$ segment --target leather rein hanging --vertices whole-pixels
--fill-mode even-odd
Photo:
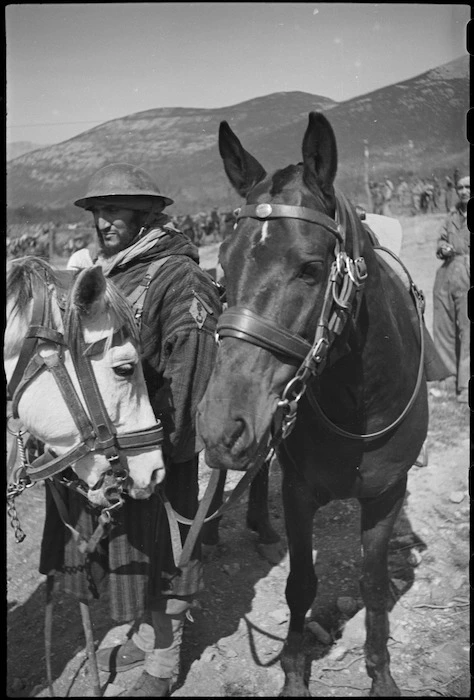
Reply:
[[[80,336],[77,357],[71,351],[71,356],[88,413],[85,409],[64,363],[64,350],[66,346],[63,334],[53,328],[51,304],[52,285],[45,276],[44,283],[35,290],[32,317],[14,372],[8,386],[8,394],[12,401],[13,418],[18,418],[18,403],[28,384],[41,372],[47,370],[53,375],[80,434],[82,440],[62,456],[57,456],[49,450],[29,464],[20,466],[20,477],[26,484],[55,476],[87,454],[95,452],[105,455],[110,465],[112,474],[120,485],[128,479],[128,466],[122,450],[151,447],[160,444],[164,438],[161,422],[147,429],[118,434],[107,412],[95,378],[90,358],[104,350],[106,338],[87,345]],[[113,334],[112,345],[128,335],[124,326]],[[42,353],[39,340],[53,344],[48,346],[48,353]]]
[[[335,260],[332,264],[314,340],[312,345],[298,335],[278,326],[270,320],[261,317],[248,308],[236,306],[228,308],[219,318],[217,328],[218,337],[234,337],[278,354],[293,363],[301,363],[295,375],[286,386],[278,403],[278,416],[277,423],[281,425],[283,439],[289,435],[296,420],[297,404],[308,388],[309,381],[322,373],[334,342],[341,334],[349,321],[356,324],[367,274],[364,258],[360,254],[360,247],[355,216],[344,195],[338,191],[336,220],[311,208],[280,204],[261,204],[244,206],[238,211],[237,220],[247,217],[262,220],[289,218],[310,222],[321,226],[336,238]],[[420,359],[417,378],[413,393],[405,408],[395,421],[377,432],[362,434],[349,432],[333,423],[325,414],[310,389],[307,395],[311,405],[326,425],[336,433],[347,438],[369,441],[382,437],[395,428],[406,416],[416,399],[423,376],[424,344],[423,323],[423,300],[413,283],[411,288],[419,318],[421,345]],[[347,215],[353,232],[353,260],[345,251]]]

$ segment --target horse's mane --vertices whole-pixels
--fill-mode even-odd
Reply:
[[[111,347],[113,336],[113,332],[121,326],[125,327],[130,338],[136,347],[140,345],[139,333],[138,329],[131,306],[115,284],[106,277],[106,290],[105,294],[106,310],[108,314],[108,318],[112,321],[112,326],[105,347],[105,352]],[[81,309],[74,303],[71,295],[69,295],[63,319],[64,327],[64,339],[71,352],[77,356],[80,347],[79,340],[82,336]]]
[[[7,299],[13,302],[12,309],[21,314],[25,309],[34,294],[35,289],[38,284],[43,284],[45,279],[56,285],[59,281],[55,270],[46,260],[33,256],[24,256],[26,257],[16,258],[7,263],[7,290],[6,288]]]
[[[22,314],[33,297],[38,285],[46,283],[57,287],[65,284],[61,277],[64,273],[52,267],[52,265],[43,259],[32,256],[26,256],[10,261],[7,266],[7,299],[12,300],[12,313]],[[106,277],[106,291],[105,295],[106,309],[116,327],[124,325],[133,343],[139,347],[139,333],[130,304],[113,282]],[[77,352],[79,347],[79,339],[82,335],[80,318],[81,310],[72,302],[71,295],[72,284],[76,276],[73,272],[67,275],[70,279],[68,296],[63,318],[65,341],[72,353]],[[111,345],[113,332],[111,332],[105,349]]]

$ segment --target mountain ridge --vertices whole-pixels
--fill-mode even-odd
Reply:
[[[9,207],[19,207],[26,203],[49,207],[63,207],[85,193],[89,178],[95,170],[111,162],[130,162],[145,168],[155,177],[162,192],[175,199],[180,210],[232,206],[238,198],[226,180],[218,152],[217,139],[219,121],[227,120],[246,149],[258,158],[267,171],[300,159],[302,139],[310,111],[321,111],[327,115],[335,131],[340,159],[337,184],[358,195],[363,188],[363,160],[364,140],[369,141],[371,178],[411,171],[427,171],[436,175],[452,166],[469,167],[469,146],[465,135],[466,114],[469,108],[469,56],[464,56],[412,78],[341,102],[299,91],[273,93],[227,107],[207,108],[168,107],[145,110],[106,122],[63,142],[24,154],[7,163],[7,201]]]

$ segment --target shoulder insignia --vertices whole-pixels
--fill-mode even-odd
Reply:
[[[192,315],[199,329],[201,329],[203,326],[207,316],[207,312],[200,300],[195,296],[193,299],[189,309],[190,314]]]

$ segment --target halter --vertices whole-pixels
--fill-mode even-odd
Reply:
[[[102,339],[90,344],[85,343],[81,335],[79,339],[79,352],[70,354],[89,415],[83,406],[64,362],[64,349],[66,345],[63,334],[53,328],[51,300],[51,287],[45,275],[44,283],[35,291],[32,318],[14,371],[8,387],[8,394],[12,400],[13,417],[18,418],[18,403],[25,389],[37,375],[46,369],[52,373],[81,436],[81,442],[59,457],[52,451],[46,452],[28,465],[27,483],[51,477],[71,466],[81,458],[90,453],[95,452],[105,455],[110,465],[113,475],[121,487],[128,478],[129,472],[126,458],[122,450],[151,447],[160,444],[164,438],[161,423],[146,429],[118,434],[108,414],[97,384],[90,357],[103,352],[106,340]],[[42,355],[40,349],[34,352],[40,339],[53,343],[54,347],[47,355]],[[129,336],[126,327],[122,326],[113,334],[112,345]]]
[[[301,220],[321,226],[336,238],[335,259],[332,264],[313,343],[309,343],[299,335],[278,326],[270,320],[260,317],[249,308],[236,306],[228,308],[218,319],[217,330],[220,337],[234,337],[258,346],[284,357],[286,361],[299,366],[296,374],[284,388],[273,422],[284,438],[289,435],[296,421],[297,404],[308,387],[309,380],[320,375],[327,363],[329,350],[351,320],[355,327],[367,275],[365,260],[360,255],[360,247],[355,216],[346,198],[341,192],[337,192],[336,221],[325,214],[309,208],[290,205],[263,203],[243,206],[237,213],[237,219],[252,218],[259,220],[286,218]],[[405,409],[394,422],[385,428],[374,433],[358,434],[347,431],[334,424],[323,412],[312,392],[308,393],[310,403],[327,425],[340,436],[354,439],[373,440],[381,437],[393,429],[403,420],[415,401],[421,383],[423,368],[422,300],[413,284],[412,289],[420,321],[421,345],[420,361],[415,389]],[[345,250],[347,217],[349,218],[353,237],[353,259],[348,256]]]

